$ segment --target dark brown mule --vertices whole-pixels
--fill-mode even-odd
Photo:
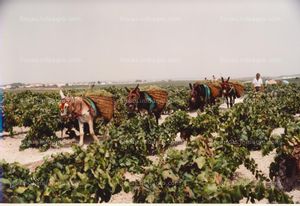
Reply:
[[[202,84],[197,82],[192,85],[191,82],[189,85],[191,90],[190,94],[189,105],[190,110],[200,109],[202,112],[204,109],[205,105],[214,105],[217,98],[222,96],[221,89],[221,87],[216,83],[212,83]]]
[[[235,102],[235,100],[237,97],[237,93],[235,88],[233,84],[229,82],[230,77],[225,81],[223,77],[221,78],[222,82],[221,85],[222,89],[222,93],[224,96],[226,100],[227,108],[232,107]],[[229,102],[228,100],[229,98]]]
[[[202,112],[204,109],[205,103],[206,103],[205,99],[206,95],[205,92],[205,88],[203,84],[194,83],[193,86],[190,82],[189,85],[189,86],[191,90],[190,92],[189,107],[190,110],[195,110],[200,109]]]
[[[157,124],[158,122],[159,117],[160,118],[163,108],[159,108],[156,101],[148,92],[144,91],[140,91],[139,86],[138,84],[134,89],[131,89],[131,90],[126,87],[125,88],[128,92],[127,100],[126,102],[126,106],[130,112],[142,112],[140,111],[145,110],[149,113],[147,114],[152,114],[155,116]]]
[[[222,90],[220,82],[214,81],[216,82],[208,82],[207,85],[210,89],[211,91],[211,98],[212,100],[211,99],[213,106],[215,103],[217,98],[221,98],[222,96]]]

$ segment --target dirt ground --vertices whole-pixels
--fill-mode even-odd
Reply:
[[[44,152],[40,152],[38,149],[30,148],[23,151],[19,151],[19,147],[23,138],[25,137],[26,129],[24,128],[15,128],[15,132],[17,133],[14,137],[10,137],[7,133],[4,133],[2,138],[0,138],[0,160],[3,159],[7,162],[11,163],[18,162],[23,165],[27,167],[31,170],[33,170],[39,165],[43,162],[44,158],[50,157],[52,154],[64,152],[72,152],[71,144],[79,142],[77,140],[72,140],[64,139],[62,142],[63,147],[57,148],[51,148]],[[273,160],[275,155],[275,151],[271,152],[268,156],[263,157],[260,151],[252,151],[251,156],[257,164],[259,169],[268,177],[269,175],[269,168],[270,164]],[[132,203],[133,193],[128,193],[122,192],[115,195],[111,198],[110,203]],[[250,171],[248,171],[242,164],[237,170],[235,175],[239,178],[246,178],[251,180],[255,180],[255,178]],[[186,143],[181,140],[178,135],[172,148],[180,150],[184,150],[186,147]],[[287,194],[293,196],[294,202],[300,202],[300,188],[297,188]],[[129,180],[133,181],[142,178],[142,174],[138,175],[127,173],[125,175]],[[92,138],[88,137],[85,137],[85,148],[92,140]],[[158,158],[155,156],[149,156],[148,158],[152,160],[155,164]],[[167,116],[163,115],[160,121],[161,124]],[[273,132],[281,133],[283,129],[278,129]],[[226,103],[220,106],[222,109],[226,109]],[[198,114],[195,112],[189,114],[194,117]],[[242,102],[242,99],[237,99],[236,103]],[[266,199],[259,202],[260,203],[267,203]],[[245,203],[245,201],[243,200],[240,202]],[[60,136],[60,133],[57,135]]]

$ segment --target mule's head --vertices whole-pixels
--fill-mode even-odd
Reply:
[[[222,95],[227,95],[228,91],[229,93],[230,88],[229,81],[230,77],[229,76],[227,80],[223,80],[225,79],[222,77],[221,78],[222,82],[221,83]]]
[[[196,102],[196,100],[198,96],[198,92],[194,84],[193,86],[190,82],[189,85],[189,86],[191,90],[190,93],[190,103],[195,104]]]
[[[199,108],[199,107],[202,108],[204,103],[205,93],[205,89],[203,84],[199,84],[195,83],[196,84],[189,84],[191,90],[190,93],[189,106],[190,110],[193,110]]]
[[[61,117],[67,117],[70,113],[71,105],[71,101],[70,97],[66,97],[63,93],[62,90],[60,90],[60,94],[61,98],[60,105],[59,103],[60,113]]]
[[[124,88],[126,89],[128,93],[126,102],[126,106],[130,111],[134,111],[138,108],[137,107],[140,97],[140,93],[139,84],[133,89],[131,89],[131,90],[126,87]]]

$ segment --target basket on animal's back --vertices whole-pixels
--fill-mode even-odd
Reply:
[[[126,105],[128,109],[130,112],[146,110],[148,113],[153,114],[156,118],[157,123],[160,117],[163,110],[167,103],[168,97],[168,92],[158,87],[151,87],[140,90],[139,85],[138,85],[133,89],[128,89],[126,86],[125,88],[128,92]]]
[[[98,111],[98,116],[102,117],[104,120],[109,121],[113,118],[114,110],[114,101],[112,96],[110,95],[106,95],[94,93],[87,93],[85,97],[91,99],[94,103]]]
[[[152,96],[155,101],[157,105],[157,110],[158,110],[162,111],[166,105],[168,98],[168,93],[164,90],[152,88],[152,89],[147,90],[146,92],[151,96]]]
[[[235,89],[236,93],[236,97],[240,98],[241,97],[244,95],[245,90],[245,86],[240,82],[236,82],[238,81],[234,82],[230,82],[230,83]]]

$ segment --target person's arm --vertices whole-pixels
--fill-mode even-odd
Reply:
[[[253,79],[252,84],[252,90],[255,91],[255,79]]]
[[[261,91],[264,91],[264,84],[262,79],[260,79],[261,83],[260,81],[261,85]]]

